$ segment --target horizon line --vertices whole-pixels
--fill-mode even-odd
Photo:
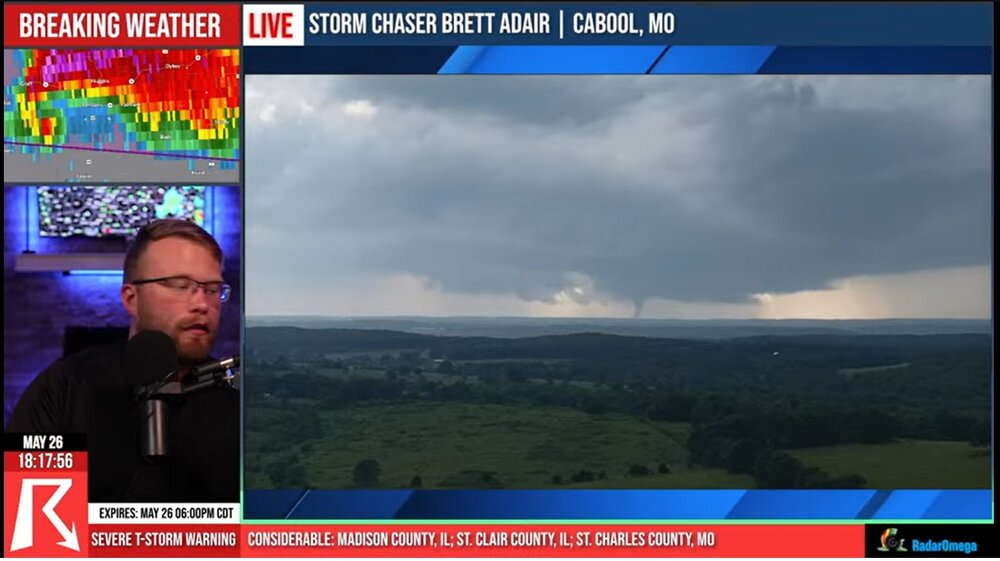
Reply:
[[[731,321],[735,322],[750,321],[775,322],[798,321],[836,322],[841,321],[947,321],[992,322],[993,317],[975,318],[951,317],[898,317],[870,318],[816,318],[802,317],[780,318],[728,318],[724,317],[708,318],[641,318],[618,316],[579,316],[575,317],[547,316],[480,315],[368,315],[304,314],[254,314],[244,313],[245,319],[266,318],[340,319],[401,319],[497,319],[591,321],[679,321],[690,322]]]

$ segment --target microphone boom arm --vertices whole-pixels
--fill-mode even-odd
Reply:
[[[227,385],[231,386],[238,373],[240,361],[239,355],[193,367],[189,371],[175,370],[159,381],[139,388],[136,393],[136,400],[140,406],[140,412],[143,424],[141,444],[141,454],[148,462],[155,462],[168,455],[169,446],[167,418],[169,409],[167,403],[174,396],[180,397],[214,387]],[[181,380],[181,373],[188,374]]]
[[[176,381],[178,371],[173,372],[166,378],[167,382],[157,382],[158,387],[149,388],[148,393],[144,392],[143,400],[147,400],[155,397],[180,396],[191,394],[212,387],[226,385],[232,386],[235,379],[239,375],[240,357],[234,356],[191,368],[190,374],[194,375],[194,381]]]

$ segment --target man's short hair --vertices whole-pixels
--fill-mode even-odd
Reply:
[[[154,220],[142,227],[128,247],[125,257],[123,270],[124,282],[133,282],[137,274],[138,264],[141,257],[152,242],[167,238],[182,238],[198,244],[210,250],[213,256],[221,265],[223,261],[223,253],[217,241],[205,230],[191,221],[173,218]]]

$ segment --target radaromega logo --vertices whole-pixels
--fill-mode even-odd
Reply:
[[[953,542],[948,540],[919,540],[915,539],[911,541],[912,551],[917,552],[961,553],[968,555],[974,553],[978,550],[978,543],[974,541]]]
[[[897,536],[898,532],[898,528],[890,527],[885,530],[881,535],[880,539],[881,545],[877,549],[881,552],[904,552],[908,551],[904,546],[905,539],[900,538]]]

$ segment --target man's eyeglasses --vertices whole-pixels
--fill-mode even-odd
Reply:
[[[180,295],[194,296],[200,287],[209,299],[216,300],[220,302],[224,302],[228,301],[231,291],[231,285],[221,282],[200,282],[184,276],[174,276],[149,279],[134,280],[130,284],[136,285],[156,283],[168,288]]]

